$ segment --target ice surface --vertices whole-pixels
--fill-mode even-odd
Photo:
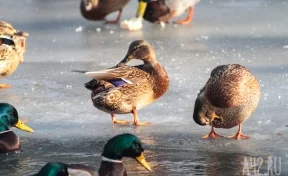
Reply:
[[[29,32],[25,62],[21,64],[13,75],[1,80],[1,83],[10,83],[14,88],[0,91],[1,101],[10,103],[16,106],[21,117],[28,120],[28,124],[35,130],[34,135],[13,129],[21,139],[23,153],[0,156],[0,176],[28,175],[37,171],[45,162],[56,161],[85,164],[98,169],[103,144],[111,137],[117,134],[127,132],[137,134],[145,145],[147,160],[151,162],[156,175],[219,175],[223,176],[242,175],[244,158],[249,156],[267,158],[267,156],[282,157],[282,175],[288,175],[287,118],[288,100],[288,50],[284,46],[288,46],[288,3],[284,0],[244,0],[240,1],[222,0],[201,1],[195,8],[195,17],[193,23],[187,26],[168,24],[165,28],[145,22],[142,31],[130,32],[122,29],[117,25],[106,25],[102,22],[89,22],[82,18],[78,9],[80,1],[74,0],[59,1],[53,0],[25,0],[17,3],[5,0],[5,8],[1,8],[0,19],[11,22],[17,29]],[[83,84],[90,80],[83,75],[70,72],[75,69],[92,70],[99,70],[111,67],[123,59],[131,42],[137,39],[145,39],[154,46],[159,62],[166,68],[171,80],[169,91],[157,101],[139,112],[139,120],[153,122],[150,127],[113,126],[109,115],[94,108],[90,99],[90,92],[84,88]],[[202,140],[201,137],[209,132],[209,126],[201,127],[194,123],[192,116],[195,98],[199,90],[206,82],[212,69],[219,64],[238,63],[248,67],[260,81],[262,92],[260,104],[256,111],[244,124],[243,132],[251,136],[251,140],[236,141],[227,139],[211,140]],[[148,173],[133,160],[124,159],[129,175],[144,175]],[[135,14],[137,2],[133,1],[124,9],[122,19],[129,19]],[[217,132],[225,136],[232,135],[238,128],[228,129],[216,129]],[[132,114],[116,116],[120,119],[132,119]],[[267,172],[267,165],[265,162],[260,169],[261,174]],[[107,19],[114,19],[117,14],[112,14]],[[78,27],[82,27],[82,31],[74,32]]]

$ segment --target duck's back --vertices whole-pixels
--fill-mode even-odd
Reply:
[[[0,133],[0,153],[7,153],[19,150],[20,148],[20,144],[19,139],[16,134],[12,131],[8,130],[10,131],[3,132],[5,133]]]
[[[258,82],[256,78],[250,73],[248,69],[240,65],[236,64],[232,64],[230,65],[224,65],[216,67],[211,73],[211,75],[206,85],[205,91],[205,95],[210,103],[215,107],[224,108],[239,106],[245,103],[251,99],[260,99],[260,87]]]

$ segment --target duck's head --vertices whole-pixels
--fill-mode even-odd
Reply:
[[[22,62],[24,61],[23,56],[26,50],[26,38],[29,34],[28,33],[16,30],[12,25],[4,21],[0,21],[0,40],[1,38],[0,45],[1,47],[5,47],[11,49],[16,49],[17,52],[19,56],[19,61]]]
[[[134,59],[138,59],[143,61],[145,65],[146,64],[155,65],[159,62],[156,59],[155,51],[154,50],[150,44],[146,41],[142,40],[135,40],[137,41],[133,41],[130,45],[127,53],[124,59],[117,64],[117,66],[122,66],[129,62],[130,60]]]
[[[102,157],[109,160],[116,160],[121,161],[122,157],[129,157],[134,159],[142,165],[143,167],[149,171],[153,171],[152,170],[145,158],[143,154],[144,150],[140,141],[136,136],[126,133],[128,134],[124,134],[118,135],[112,138],[105,144],[103,154],[102,152]]]
[[[210,123],[210,119],[206,116],[208,109],[207,110],[208,106],[206,104],[205,106],[204,98],[205,94],[204,96],[203,88],[198,95],[198,96],[195,102],[193,116],[194,121],[198,124],[202,126],[207,125]]]
[[[99,1],[100,0],[83,0],[86,11],[91,11],[92,9],[98,5]]]
[[[86,176],[92,176],[95,172],[91,170],[92,169],[85,166],[76,164],[66,164],[58,162],[50,162],[43,166],[42,169],[34,176],[73,176],[77,175]]]
[[[43,167],[42,168],[36,176],[69,176],[67,165],[62,163],[55,162],[51,162],[49,163],[48,163]]]
[[[11,105],[7,103],[0,103],[0,131],[4,131],[9,130],[10,127],[15,127],[24,131],[31,132],[35,132],[30,127],[26,125],[19,119],[17,110]]]

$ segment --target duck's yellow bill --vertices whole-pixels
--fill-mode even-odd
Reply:
[[[147,2],[140,1],[138,5],[138,8],[136,16],[138,18],[139,17],[143,18],[143,16],[145,12],[147,6]]]
[[[34,130],[28,126],[21,122],[21,120],[19,119],[16,125],[15,126],[15,127],[24,131],[30,132],[34,132]]]
[[[138,157],[136,157],[136,160],[145,168],[149,171],[152,172],[152,170],[147,161],[146,161],[144,156],[142,152],[141,155]]]

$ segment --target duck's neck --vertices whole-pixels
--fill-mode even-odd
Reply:
[[[102,157],[102,161],[114,163],[122,163],[122,160],[120,159],[121,160],[117,159],[111,159],[107,157],[103,156]]]
[[[126,170],[124,167],[123,163],[121,162],[114,162],[113,160],[111,161],[106,161],[106,159],[103,160],[103,157],[101,163],[99,170],[98,171],[99,176],[116,175],[127,175]]]

